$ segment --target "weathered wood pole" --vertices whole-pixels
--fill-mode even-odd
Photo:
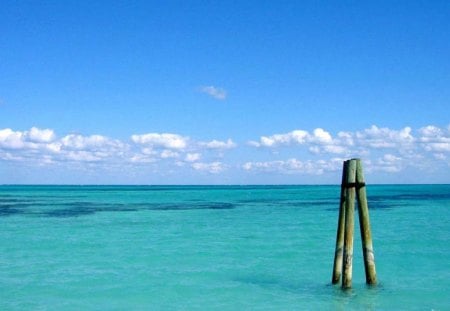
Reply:
[[[362,166],[361,160],[357,158],[356,163],[356,186],[358,207],[358,211],[360,228],[362,244],[364,264],[365,269],[366,283],[374,286],[377,282],[376,277],[376,273],[374,256],[371,233],[370,226],[368,206],[366,194],[366,190]]]
[[[344,289],[351,288],[352,282],[352,270],[353,248],[354,226],[354,211],[355,193],[356,171],[356,159],[352,159],[348,161],[346,177],[345,190],[345,225],[344,242],[343,261],[343,265],[342,288]]]
[[[343,252],[344,245],[345,213],[345,198],[346,190],[345,185],[347,178],[347,174],[346,176],[347,171],[348,161],[344,161],[343,166],[341,189],[340,199],[339,214],[336,239],[335,254],[333,268],[332,280],[332,284],[337,284],[340,280],[342,272]]]

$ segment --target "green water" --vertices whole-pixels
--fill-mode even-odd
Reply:
[[[352,290],[342,291],[339,286],[330,286],[338,212],[339,186],[228,186],[224,187],[52,186],[0,186],[0,310],[296,310],[450,310],[450,185],[416,185],[412,186],[368,186],[368,195],[377,273],[379,285],[368,289],[365,284],[359,231],[356,226]]]

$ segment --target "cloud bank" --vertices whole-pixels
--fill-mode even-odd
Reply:
[[[416,129],[409,127],[395,129],[373,126],[357,131],[341,131],[334,134],[322,128],[310,130],[297,129],[289,132],[266,135],[239,145],[231,138],[224,140],[212,139],[204,141],[176,133],[139,133],[130,135],[129,139],[121,140],[97,134],[83,135],[72,133],[59,137],[53,129],[42,129],[36,127],[23,131],[8,128],[0,129],[0,164],[6,165],[49,166],[62,168],[72,166],[83,169],[101,167],[106,170],[110,167],[124,167],[137,169],[151,167],[154,172],[177,172],[184,170],[194,174],[217,174],[230,173],[242,176],[247,174],[320,175],[340,171],[345,158],[361,157],[368,173],[400,174],[410,168],[431,175],[438,171],[450,173],[450,126],[442,127],[431,125]]]
[[[320,173],[340,169],[343,160],[354,157],[359,157],[364,159],[369,172],[380,171],[393,173],[400,172],[409,166],[421,169],[430,169],[434,166],[442,164],[448,168],[450,164],[450,126],[446,128],[441,128],[431,125],[413,131],[409,126],[398,130],[380,127],[374,125],[369,128],[354,132],[342,131],[334,135],[321,128],[316,128],[311,132],[304,130],[295,130],[285,133],[262,136],[256,141],[249,141],[247,145],[260,149],[279,150],[290,148],[307,150],[311,156],[315,155],[316,159],[312,160],[301,161],[294,159],[271,161],[247,162],[241,167],[248,171],[276,171],[282,173]]]

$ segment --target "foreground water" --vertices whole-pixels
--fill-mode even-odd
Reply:
[[[365,284],[359,231],[356,226],[353,289],[348,291],[330,285],[338,212],[339,186],[228,186],[224,187],[84,186],[0,186],[0,310],[289,310],[298,309],[329,310],[381,310],[385,309],[450,310],[450,185],[368,186],[368,197],[379,286],[367,288]]]

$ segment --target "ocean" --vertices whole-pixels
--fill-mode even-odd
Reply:
[[[358,222],[355,216],[355,233],[352,289],[344,291],[337,285],[332,287],[331,280],[339,205],[340,186],[0,186],[0,310],[450,310],[450,185],[368,185],[367,190],[378,283],[376,287],[366,287]]]

